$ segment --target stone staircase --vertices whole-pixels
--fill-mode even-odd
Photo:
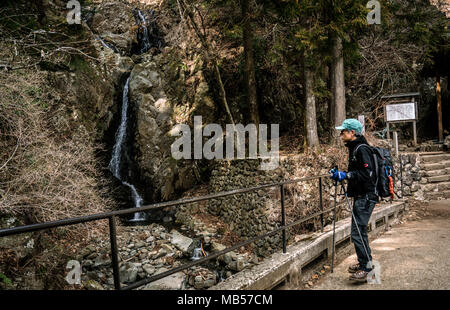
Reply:
[[[440,197],[445,198],[450,198],[450,153],[439,152],[439,153],[430,154],[420,156],[421,160],[420,167],[422,171],[422,177],[427,178],[427,183],[422,185],[422,190],[423,188],[425,198],[429,200],[436,200]]]

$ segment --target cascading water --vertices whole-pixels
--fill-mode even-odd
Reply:
[[[99,36],[97,35],[94,37],[101,42],[102,46],[104,46],[106,48],[110,49],[115,53],[119,53],[119,52],[115,46],[108,44]]]
[[[123,146],[126,140],[127,124],[127,116],[128,104],[129,100],[128,98],[129,82],[130,78],[128,78],[125,84],[123,92],[122,102],[121,119],[119,127],[116,134],[116,139],[115,144],[113,148],[112,157],[109,166],[110,171],[112,172],[114,176],[131,189],[132,195],[136,208],[141,207],[143,203],[143,199],[138,193],[134,185],[122,180],[121,173],[120,169],[121,169]],[[136,212],[133,219],[129,220],[132,222],[139,222],[148,220],[144,212]]]
[[[125,148],[127,129],[127,114],[129,99],[128,100],[129,80],[131,78],[128,78],[124,87],[122,102],[121,119],[119,127],[116,134],[116,139],[112,154],[111,160],[109,164],[109,168],[113,175],[122,182],[122,184],[130,188],[135,206],[137,208],[141,207],[144,201],[137,191],[134,185],[132,184],[121,175],[121,170],[124,163],[123,157]],[[134,10],[135,19],[139,26],[138,37],[138,53],[142,54],[147,52],[154,45],[160,48],[162,45],[162,40],[155,32],[157,32],[157,28],[153,21],[154,17],[154,10],[147,11],[147,14],[139,10]],[[147,221],[147,214],[144,212],[136,212],[133,218],[128,221],[131,222],[138,222]],[[117,52],[119,51],[114,46],[107,43],[99,36],[96,36],[103,46]],[[149,31],[149,26],[152,30],[152,32]],[[152,45],[152,38],[154,43]]]
[[[138,42],[139,41],[141,45],[140,52],[141,54],[146,52],[147,51],[152,47],[149,36],[148,27],[146,19],[143,13],[139,10],[138,9],[137,13],[139,20],[140,27],[139,32],[140,38],[138,38]]]
[[[156,14],[154,10],[150,10],[142,11],[136,8],[133,12],[138,28],[137,37],[138,45],[134,51],[138,54],[143,54],[153,48],[161,49],[164,43],[163,36],[159,32],[158,27],[156,23]]]
[[[203,256],[202,249],[200,248],[195,248],[193,252],[193,257],[192,255],[191,260],[195,261],[201,259]]]

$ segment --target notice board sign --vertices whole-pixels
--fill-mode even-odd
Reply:
[[[417,120],[417,107],[416,102],[412,102],[408,103],[387,104],[385,107],[385,114],[386,122],[396,122],[413,121]]]

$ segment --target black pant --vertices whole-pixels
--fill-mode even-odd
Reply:
[[[372,260],[371,251],[369,246],[369,242],[367,232],[367,228],[369,220],[377,201],[371,200],[365,195],[355,199],[353,209],[354,216],[356,219],[361,236],[361,238],[359,234],[357,228],[355,224],[355,220],[352,216],[351,233],[351,239],[354,244],[358,260],[362,270],[366,271],[370,271],[371,269],[366,267],[367,263]],[[367,251],[367,255],[364,248],[364,244]]]

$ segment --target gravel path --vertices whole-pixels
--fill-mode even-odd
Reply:
[[[430,289],[437,290],[450,290],[450,269],[449,265],[450,251],[450,200],[432,201],[426,208],[430,215],[415,221],[410,221],[394,227],[375,240],[370,242],[373,258],[381,264],[381,284],[377,285],[361,284],[354,284],[348,280],[349,275],[347,271],[348,266],[356,261],[356,254],[349,256],[336,266],[333,274],[329,273],[314,285],[313,289],[320,290],[368,290],[372,289],[385,290],[407,289],[426,290]]]

